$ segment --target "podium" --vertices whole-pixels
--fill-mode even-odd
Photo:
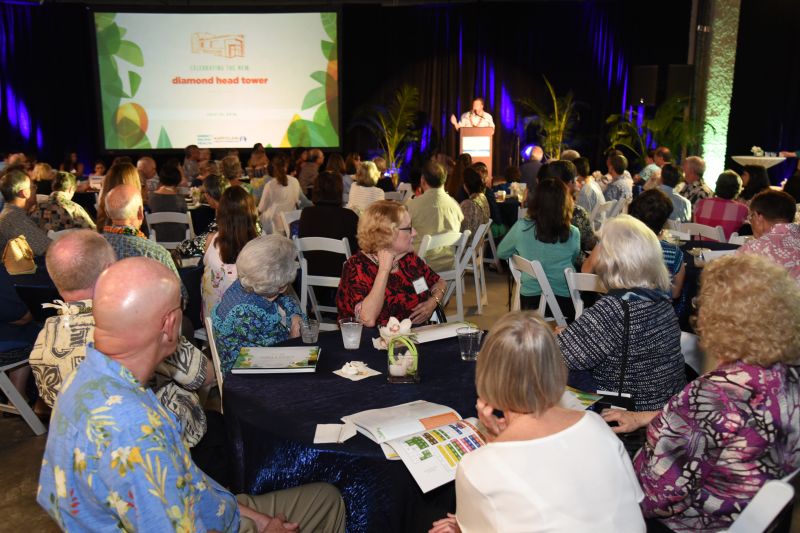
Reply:
[[[492,175],[492,141],[494,128],[488,127],[462,127],[459,129],[460,137],[460,145],[459,154],[463,153],[467,153],[471,155],[473,163],[481,162],[486,164],[490,175]]]

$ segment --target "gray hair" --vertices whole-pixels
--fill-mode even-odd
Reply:
[[[572,149],[568,149],[561,152],[560,159],[572,162],[581,157],[580,153],[577,151]]]
[[[595,271],[608,289],[648,288],[670,291],[671,281],[663,259],[663,252],[657,236],[642,222],[629,215],[620,215],[604,222],[599,235],[600,247]]]
[[[136,217],[140,208],[143,208],[143,201],[140,194],[133,194],[128,197],[126,203],[121,203],[119,198],[116,195],[112,196],[113,188],[105,198],[105,209],[108,219],[113,220],[127,220]]]
[[[378,182],[380,177],[380,173],[375,163],[371,161],[363,161],[358,169],[355,180],[358,185],[366,187],[375,186]]]
[[[247,243],[241,251],[236,261],[238,277],[244,289],[267,298],[273,298],[282,292],[295,279],[298,266],[295,261],[296,251],[294,244],[287,238],[282,235],[272,234],[258,237]]]
[[[690,156],[685,159],[686,168],[691,170],[694,174],[700,178],[702,178],[706,169],[706,165],[705,161],[701,158],[697,156]]]

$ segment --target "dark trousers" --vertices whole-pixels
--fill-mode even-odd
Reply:
[[[554,295],[563,315],[568,323],[574,322],[575,317],[575,310],[571,298]],[[520,307],[524,310],[537,310],[540,302],[540,295],[530,296],[520,295]]]

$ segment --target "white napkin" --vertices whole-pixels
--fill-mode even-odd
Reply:
[[[360,361],[352,361],[344,364],[342,368],[333,372],[334,374],[354,381],[358,381],[373,376],[382,374],[380,372],[370,368],[364,363]]]
[[[347,423],[343,424],[317,424],[314,439],[314,444],[327,443],[341,443],[356,435],[357,430],[355,425]]]

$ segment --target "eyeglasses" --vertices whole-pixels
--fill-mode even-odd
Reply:
[[[407,227],[398,228],[398,231],[408,231],[410,234],[413,230],[413,227],[410,225]]]

